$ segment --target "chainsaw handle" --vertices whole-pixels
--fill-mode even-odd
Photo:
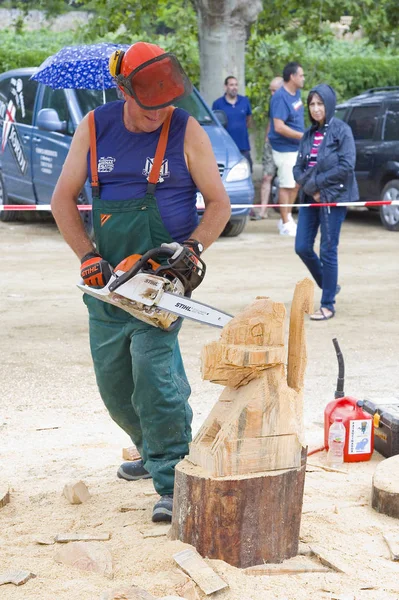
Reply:
[[[150,250],[143,254],[139,260],[126,272],[120,276],[113,282],[110,284],[109,289],[112,292],[125,283],[137,274],[149,259],[153,259],[159,256],[162,256],[170,258],[174,253],[174,251],[168,248],[162,247],[158,247]]]

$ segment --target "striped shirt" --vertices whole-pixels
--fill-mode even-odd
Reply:
[[[312,167],[316,165],[318,152],[319,150],[320,145],[323,140],[325,134],[318,131],[316,131],[314,136],[313,143],[310,154],[309,162],[308,163],[308,167]]]

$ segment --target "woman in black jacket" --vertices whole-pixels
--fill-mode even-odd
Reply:
[[[299,198],[301,203],[354,201],[358,199],[358,190],[354,172],[356,157],[355,145],[351,129],[346,123],[334,117],[336,102],[335,92],[329,85],[321,84],[311,90],[307,99],[308,110],[312,125],[305,132],[300,144],[297,161],[293,171],[295,180],[300,185]],[[341,226],[347,211],[346,207],[321,207],[319,208],[300,208],[295,245],[295,250],[307,267],[318,285],[322,290],[321,306],[319,310],[309,317],[313,320],[326,320],[335,316],[335,297],[341,288],[337,285],[338,271],[338,247]],[[314,243],[319,227],[321,232],[320,257],[314,252]]]

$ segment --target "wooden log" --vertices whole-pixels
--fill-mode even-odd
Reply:
[[[399,455],[395,455],[382,461],[377,467],[373,477],[372,490],[372,507],[379,512],[395,518],[399,518]]]
[[[299,534],[306,462],[306,450],[302,455],[302,463],[299,468],[271,472],[221,478],[210,477],[201,467],[193,465],[186,458],[176,466],[175,473],[174,505],[171,532],[171,539],[178,539],[195,547],[202,556],[220,559],[236,567],[244,568],[268,562],[279,563],[296,555],[298,551]]]

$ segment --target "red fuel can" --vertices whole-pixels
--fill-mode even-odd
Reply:
[[[374,437],[373,416],[363,410],[363,401],[358,400],[348,396],[346,396],[332,401],[326,405],[324,416],[324,434],[325,446],[328,451],[328,434],[330,425],[333,423],[336,417],[341,417],[346,430],[346,436],[344,448],[344,462],[355,462],[366,461],[371,458],[374,448]]]

